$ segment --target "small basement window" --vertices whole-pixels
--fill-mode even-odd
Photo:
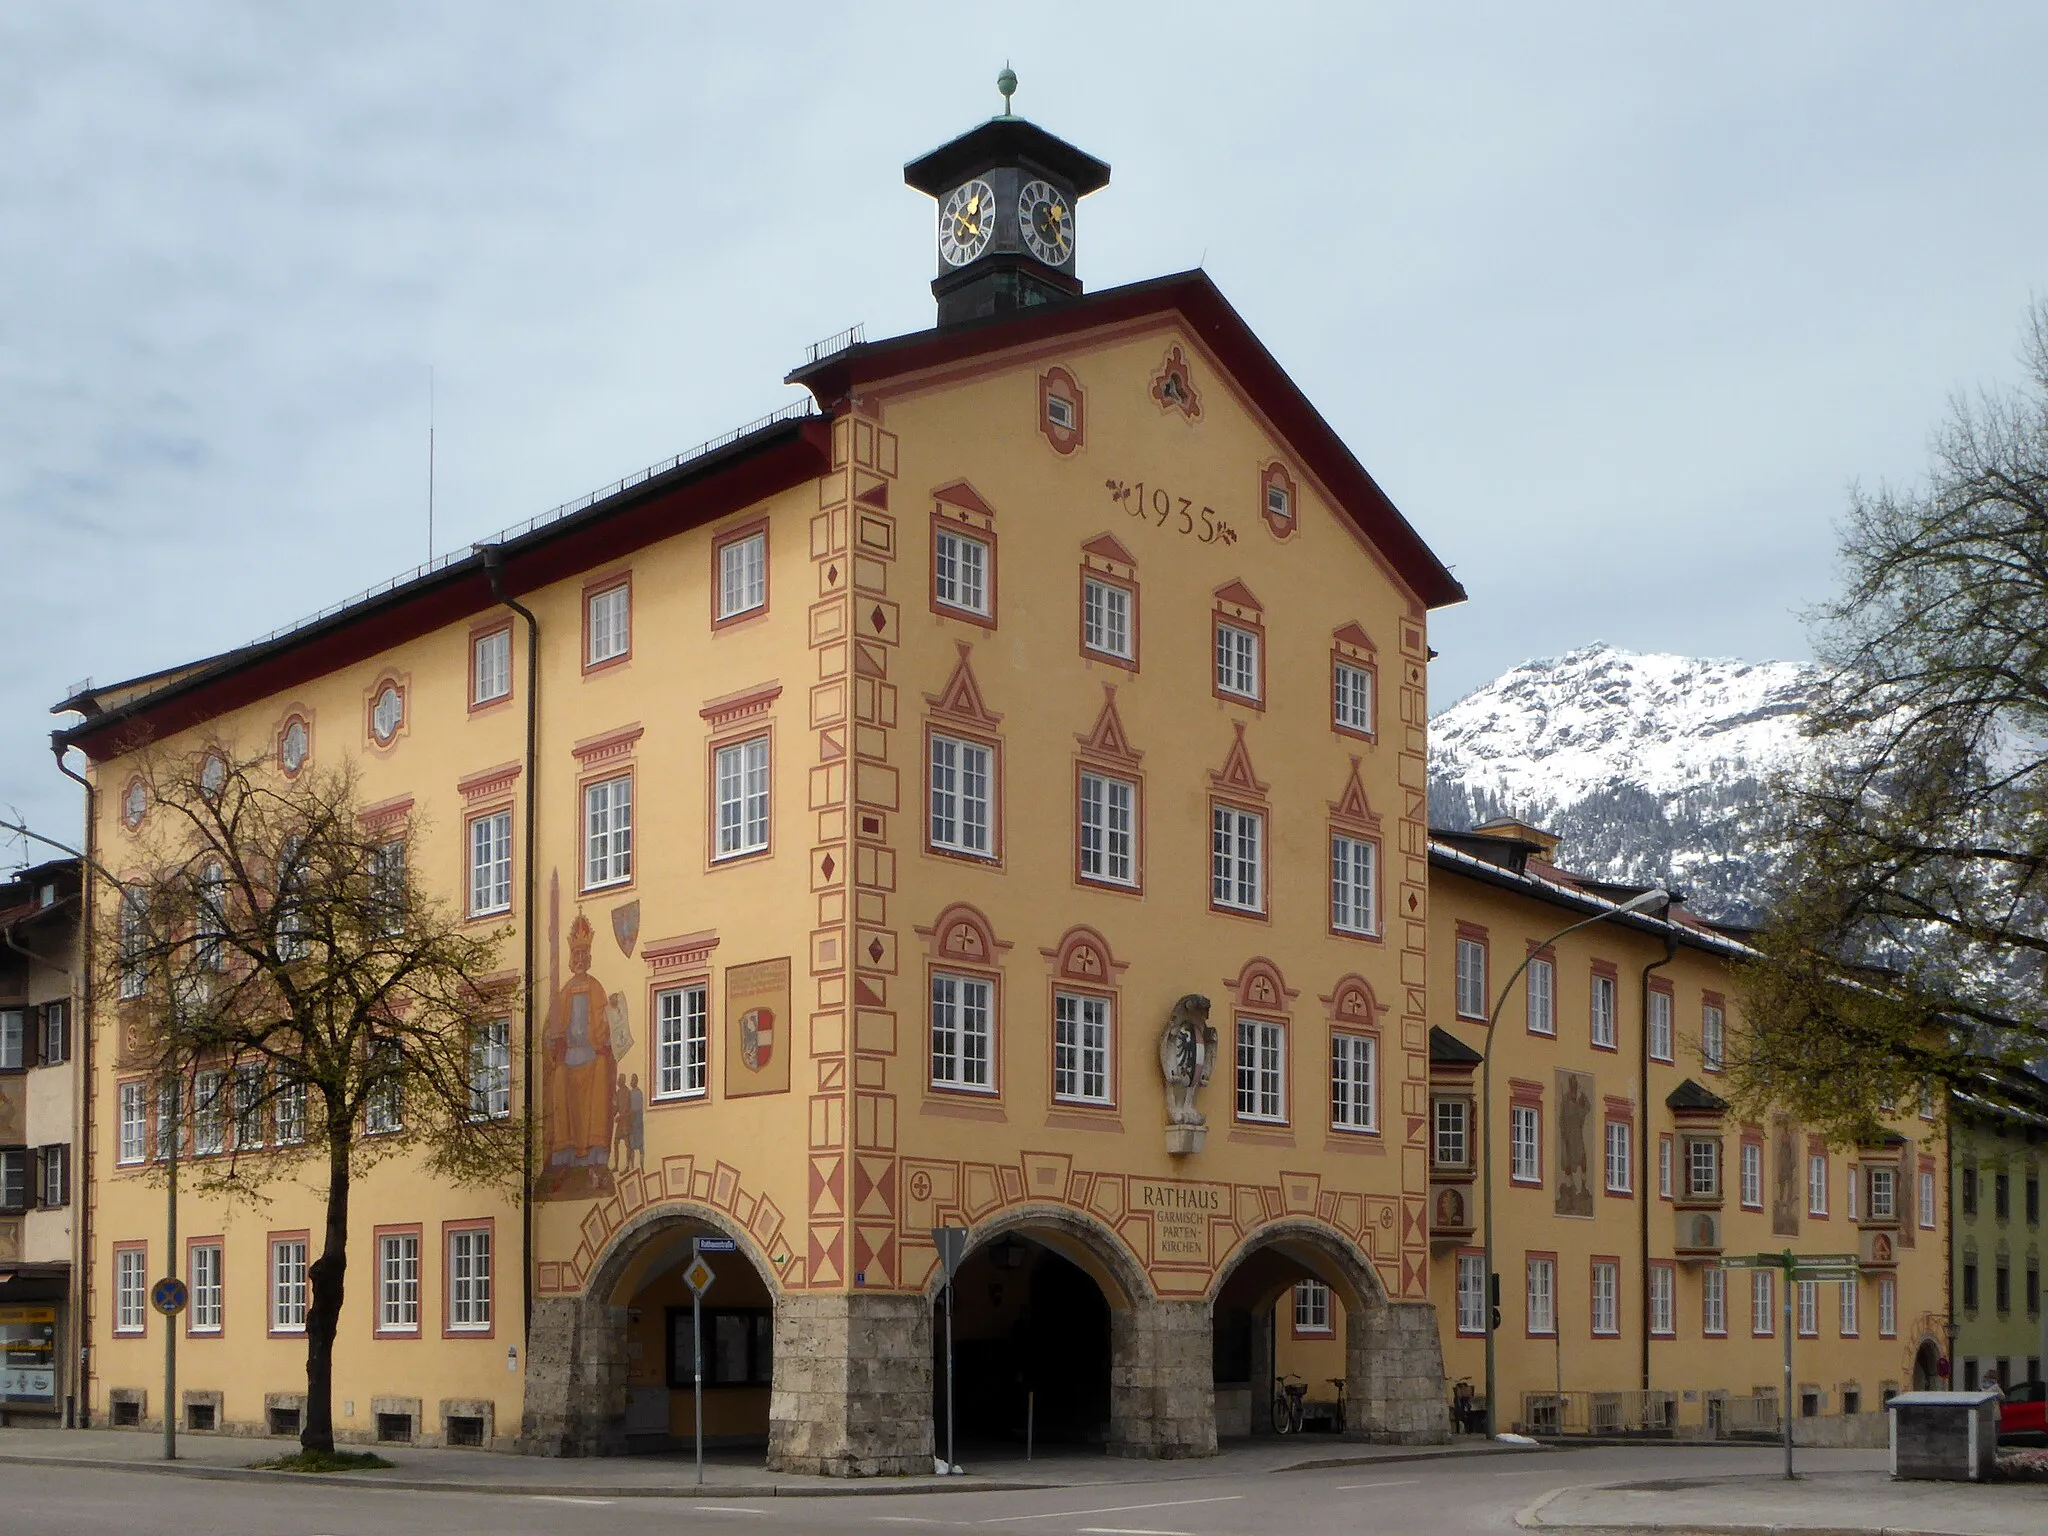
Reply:
[[[1820,1393],[1813,1389],[1802,1389],[1800,1396],[1800,1417],[1812,1418],[1820,1416],[1822,1407],[1822,1398]]]
[[[186,1428],[190,1431],[207,1432],[216,1429],[216,1412],[215,1405],[211,1403],[192,1402],[186,1405]]]
[[[295,1407],[271,1407],[267,1415],[269,1433],[274,1436],[298,1436],[301,1432],[301,1410]]]
[[[377,1413],[376,1418],[377,1441],[384,1443],[410,1443],[413,1439],[413,1419],[409,1413]]]
[[[138,1427],[141,1422],[141,1402],[131,1399],[116,1399],[111,1405],[113,1423],[118,1427]]]
[[[466,1446],[481,1447],[484,1443],[485,1420],[481,1416],[467,1415],[449,1415],[445,1421],[445,1443],[450,1446]]]
[[[1847,1415],[1854,1415],[1860,1413],[1860,1390],[1851,1388],[1844,1388],[1841,1394],[1842,1402],[1842,1414]]]

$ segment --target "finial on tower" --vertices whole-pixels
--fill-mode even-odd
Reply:
[[[998,88],[1004,99],[1004,117],[1013,116],[1011,100],[1017,87],[1017,76],[1006,60],[1005,67],[999,75],[997,81]]]

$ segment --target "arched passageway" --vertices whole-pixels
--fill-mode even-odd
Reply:
[[[964,1446],[1023,1445],[1028,1434],[1036,1443],[1051,1446],[1105,1445],[1110,1432],[1111,1307],[1094,1277],[1055,1249],[1022,1232],[1007,1232],[970,1253],[957,1273],[953,1290],[954,1425],[958,1442]],[[942,1438],[945,1419],[945,1318],[942,1310],[934,1319],[934,1424]]]
[[[1391,1303],[1369,1258],[1339,1233],[1305,1218],[1264,1227],[1233,1256],[1211,1288],[1217,1434],[1222,1438],[1276,1435],[1289,1381],[1305,1389],[1302,1430],[1384,1442],[1435,1442],[1448,1435],[1441,1355],[1433,1309],[1425,1302]]]
[[[745,1235],[711,1209],[679,1205],[649,1211],[620,1230],[600,1257],[584,1295],[537,1300],[527,1367],[526,1449],[556,1455],[609,1455],[670,1452],[694,1446],[695,1426],[693,1299],[684,1277],[700,1238],[735,1241],[737,1249],[705,1256],[715,1277],[703,1296],[704,1432],[710,1449],[766,1452],[775,1375],[777,1299],[766,1266]]]

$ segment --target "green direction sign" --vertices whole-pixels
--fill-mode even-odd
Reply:
[[[1860,1258],[1853,1254],[1830,1254],[1798,1255],[1787,1250],[1777,1254],[1733,1255],[1725,1257],[1719,1263],[1723,1269],[1762,1269],[1778,1270],[1802,1279],[1854,1279],[1860,1275]]]

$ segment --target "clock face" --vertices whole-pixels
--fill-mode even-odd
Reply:
[[[1019,221],[1025,242],[1033,255],[1047,264],[1057,266],[1071,258],[1074,248],[1074,216],[1070,200],[1058,189],[1043,180],[1035,180],[1025,186],[1019,200]]]
[[[994,234],[996,210],[994,192],[986,181],[976,179],[963,184],[948,195],[941,207],[939,218],[939,245],[942,258],[948,265],[959,267],[978,257],[988,246]]]

